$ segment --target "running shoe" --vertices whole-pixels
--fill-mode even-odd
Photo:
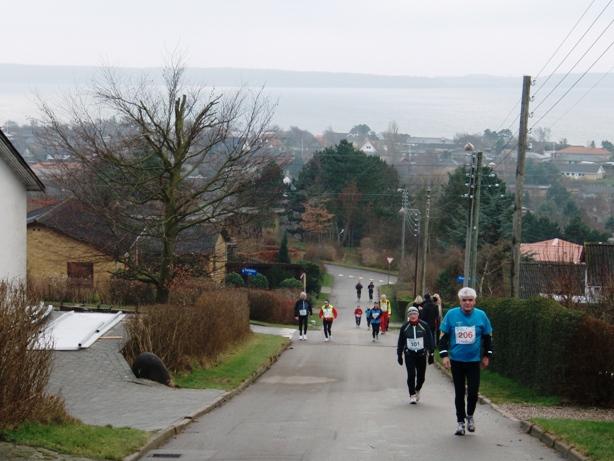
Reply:
[[[416,404],[417,402],[416,395],[414,394],[415,395],[410,395],[410,404]]]
[[[455,434],[456,435],[460,436],[465,434],[465,426],[463,422],[458,422],[458,425]]]
[[[416,394],[415,395],[416,401],[419,401],[420,399],[420,391],[418,390],[416,390]]]
[[[467,430],[470,432],[474,432],[476,428],[475,429],[475,425],[474,418],[471,416],[467,416]]]

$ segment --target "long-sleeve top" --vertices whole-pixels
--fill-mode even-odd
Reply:
[[[413,326],[409,321],[403,324],[400,330],[397,347],[397,355],[405,354],[418,355],[425,355],[427,350],[430,354],[434,352],[435,346],[431,330],[427,323],[421,320],[420,320]]]
[[[307,299],[304,300],[300,299],[295,303],[294,310],[294,316],[297,317],[302,316],[313,315],[312,307],[310,301]]]
[[[463,362],[475,362],[480,361],[481,355],[486,356],[493,355],[492,326],[485,312],[475,307],[470,314],[465,314],[459,306],[450,310],[444,318],[440,329],[444,335],[440,338],[439,347],[440,356],[445,357],[449,356],[451,360]]]
[[[335,317],[336,319],[338,314],[336,309],[330,304],[327,306],[322,306],[322,307],[319,313],[319,318],[326,320],[332,321]]]

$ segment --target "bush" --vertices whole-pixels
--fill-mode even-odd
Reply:
[[[10,284],[5,281],[0,281],[0,428],[13,429],[23,422],[59,423],[73,420],[65,411],[63,400],[46,393],[52,367],[53,351],[49,349],[35,350],[36,347],[50,340],[47,336],[39,336],[40,324],[43,320],[44,311],[28,297],[24,286]]]
[[[267,275],[268,283],[268,287],[272,289],[279,288],[282,281],[284,280],[293,278],[293,274],[290,272],[279,266],[272,266]]]
[[[289,278],[284,280],[280,283],[280,288],[298,288],[302,289],[303,287],[303,282],[300,280],[293,278]]]
[[[269,287],[269,283],[267,278],[263,274],[259,273],[255,276],[250,276],[249,281],[248,283],[250,287],[268,289]]]
[[[252,290],[250,293],[250,319],[252,320],[270,323],[285,324],[294,324],[294,305],[299,293],[297,290],[278,290],[274,291],[258,290]]]
[[[246,289],[218,289],[202,295],[194,305],[188,307],[173,305],[155,305],[150,307],[147,313],[135,315],[129,318],[126,324],[129,340],[122,352],[128,363],[132,364],[135,358],[143,352],[152,352],[159,357],[171,373],[175,374],[190,370],[196,362],[200,367],[207,367],[216,363],[220,355],[228,351],[251,335]]]
[[[234,272],[232,272],[227,274],[226,279],[226,284],[234,286],[243,287],[245,286],[245,282],[242,277],[238,274]]]
[[[319,261],[323,260],[328,261],[335,261],[337,258],[337,251],[334,246],[328,245],[325,246],[321,245],[307,245],[304,255],[304,260],[311,261]]]
[[[574,402],[603,406],[614,406],[614,328],[578,312],[567,309],[555,302],[544,298],[534,298],[530,300],[479,298],[479,307],[486,311],[492,323],[495,342],[495,354],[492,361],[492,369],[509,378],[513,379],[541,392],[558,395]]]
[[[155,302],[155,289],[153,285],[144,283],[134,280],[128,280],[119,278],[107,280],[109,297],[106,301],[108,304],[124,306],[137,306],[150,305]]]
[[[306,282],[307,292],[317,298],[321,290],[324,275],[326,271],[320,265],[314,262],[305,261],[300,264],[306,272],[307,281]]]

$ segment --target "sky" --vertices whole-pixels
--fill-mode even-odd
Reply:
[[[2,14],[0,63],[137,67],[160,67],[174,50],[184,53],[189,67],[224,67],[420,76],[460,76],[478,74],[515,77],[553,71],[567,52],[571,53],[566,65],[557,70],[567,71],[614,18],[614,5],[597,18],[610,0],[183,0],[0,0]],[[591,72],[608,72],[614,61],[614,48],[604,51],[614,40],[613,26],[576,68],[575,72],[585,72],[594,62]],[[585,45],[570,51],[594,20],[596,24],[584,40]],[[547,63],[562,43],[560,58]],[[563,42],[583,15],[585,15],[569,38]]]

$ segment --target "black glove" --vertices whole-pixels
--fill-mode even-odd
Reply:
[[[428,365],[430,365],[434,363],[434,356],[433,354],[429,354],[428,359]]]
[[[398,361],[399,365],[401,365],[402,367],[403,363],[403,359],[402,355],[398,355]]]

